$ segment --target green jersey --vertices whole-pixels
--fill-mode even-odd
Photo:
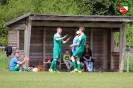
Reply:
[[[82,50],[84,50],[85,44],[86,44],[86,40],[87,38],[85,34],[84,33],[79,36],[78,44],[79,42],[78,48]]]
[[[57,34],[54,34],[53,42],[54,44],[54,48],[57,49],[61,49],[61,46],[63,42],[63,40],[58,40],[58,41],[55,39],[60,38],[61,38],[60,34],[56,33]]]
[[[56,33],[55,35],[54,33],[53,44],[54,42],[53,53],[53,58],[58,59],[60,59],[61,47],[61,46],[63,42],[63,40],[56,40],[57,38],[61,38],[60,34]]]
[[[86,42],[86,38],[87,39],[85,34],[84,33],[80,35],[79,38],[78,42],[79,44],[76,50],[73,54],[73,56],[77,58],[81,58],[84,51],[85,46]]]

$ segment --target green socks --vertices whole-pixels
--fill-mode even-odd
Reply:
[[[50,69],[53,69],[54,65],[56,61],[54,58],[50,66]]]
[[[72,62],[72,64],[75,70],[76,68],[76,62],[74,62],[76,61]]]
[[[54,67],[54,71],[58,70],[57,69],[57,60],[55,60]]]
[[[50,66],[50,69],[53,69],[55,72],[57,69],[57,65],[58,67],[57,62],[57,60],[55,59],[54,58]]]
[[[81,65],[79,64],[77,64],[77,67],[78,71],[81,71]]]

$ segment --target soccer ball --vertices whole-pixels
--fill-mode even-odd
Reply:
[[[37,68],[33,68],[33,72],[37,72],[39,70]]]

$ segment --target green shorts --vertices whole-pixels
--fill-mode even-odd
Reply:
[[[61,51],[60,49],[53,49],[53,58],[56,59],[60,59],[60,55]]]
[[[72,56],[76,57],[77,58],[81,58],[83,54],[84,50],[77,49],[73,54]]]
[[[10,70],[12,71],[19,71],[20,69],[18,65],[15,66],[15,67]]]

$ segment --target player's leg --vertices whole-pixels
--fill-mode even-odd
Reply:
[[[29,71],[33,68],[29,68],[25,66],[25,63],[21,64],[20,67],[21,69],[19,70],[25,71]]]
[[[77,68],[78,64],[77,66],[76,63],[77,59],[75,62],[75,57],[76,59],[81,57],[79,56],[80,54],[80,50],[78,48],[73,54],[73,56],[71,57],[73,68],[74,66],[74,71],[78,71]],[[80,63],[79,61],[78,63]]]
[[[19,71],[20,69],[20,67],[18,63],[14,68],[11,69],[11,71]]]
[[[55,68],[53,68],[55,72],[57,69],[57,59],[53,59],[55,60],[54,65],[53,67]]]
[[[50,66],[49,71],[52,72],[53,72],[53,68],[56,60],[54,59],[53,59]]]
[[[76,64],[75,57],[73,56],[71,56],[72,64],[75,70],[77,69]]]
[[[53,72],[55,61],[56,63],[56,59],[55,59],[57,56],[57,51],[56,53],[57,49],[53,48],[53,59],[50,66],[49,71],[52,72]]]
[[[81,51],[79,50],[76,60],[77,60],[77,66],[78,72],[81,72],[81,69],[80,58],[82,58],[83,51]]]
[[[81,70],[80,59],[81,58],[76,58],[77,62],[77,68],[80,73]]]
[[[78,49],[74,52],[73,53],[72,57],[71,55],[72,64],[74,68],[75,71],[77,68],[75,58],[77,58],[78,52],[79,54]]]
[[[56,60],[54,64],[54,71],[58,71],[58,66],[57,62],[60,58],[60,56],[61,50],[59,48],[56,52],[56,59],[54,60]]]

